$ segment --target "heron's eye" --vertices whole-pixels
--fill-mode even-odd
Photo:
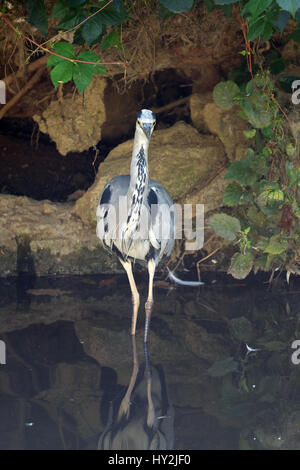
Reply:
[[[153,128],[156,124],[156,121],[154,121],[152,125]]]
[[[137,120],[138,123],[141,128],[142,126],[142,124],[140,120]]]

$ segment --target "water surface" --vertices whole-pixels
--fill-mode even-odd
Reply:
[[[0,449],[88,449],[105,448],[244,449],[296,449],[300,447],[300,366],[292,362],[292,342],[300,338],[300,286],[293,279],[289,287],[283,283],[272,289],[262,283],[238,283],[233,280],[216,280],[210,274],[203,288],[178,287],[170,289],[164,284],[155,286],[155,301],[147,350],[143,344],[144,311],[143,306],[147,290],[147,277],[141,275],[137,283],[142,296],[135,343],[130,338],[131,301],[127,279],[123,276],[54,278],[0,280],[0,338],[6,345],[6,364],[0,364]]]

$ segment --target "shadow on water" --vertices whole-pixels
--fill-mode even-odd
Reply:
[[[144,350],[143,339],[144,311],[140,310],[136,339],[132,344],[130,335],[131,303],[127,279],[123,276],[107,277],[84,277],[40,279],[0,279],[0,340],[5,343],[6,360],[0,364],[0,449],[141,449],[299,449],[300,443],[300,341],[298,345],[299,353],[292,347],[294,340],[300,340],[300,287],[296,283],[270,290],[259,284],[238,285],[207,282],[204,288],[186,288],[166,289],[163,282],[156,287],[148,349]],[[138,287],[145,298],[147,290],[147,280],[141,277]]]

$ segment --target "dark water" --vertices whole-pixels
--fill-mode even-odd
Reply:
[[[2,349],[1,362],[6,351],[6,364],[0,364],[0,449],[96,449],[100,438],[100,448],[205,449],[294,449],[300,448],[300,366],[295,363],[300,356],[292,346],[293,341],[300,340],[300,286],[292,279],[290,286],[281,284],[271,290],[264,284],[238,284],[232,280],[214,282],[208,277],[205,287],[168,289],[164,286],[155,286],[155,302],[147,350],[143,346],[144,311],[140,309],[135,343],[130,338],[131,301],[126,276],[74,278],[0,280],[0,336]],[[144,303],[147,290],[147,278],[141,275],[137,283]],[[246,345],[259,350],[249,352]]]

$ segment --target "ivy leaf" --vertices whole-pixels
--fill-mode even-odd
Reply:
[[[230,267],[227,274],[231,274],[234,278],[239,279],[244,279],[250,272],[252,268],[253,264],[253,258],[252,253],[248,252],[245,254],[239,253],[235,253],[232,258]]]
[[[214,88],[213,93],[213,98],[216,104],[223,109],[227,110],[232,108],[235,103],[234,98],[238,97],[240,90],[237,84],[230,80],[229,81],[223,82],[218,83]]]
[[[53,84],[56,88],[58,86],[59,82],[63,82],[65,83],[71,80],[72,78],[73,72],[73,68],[74,64],[72,62],[64,60],[65,61],[63,61],[59,63],[51,70],[50,75]]]
[[[277,4],[284,10],[287,10],[295,19],[296,11],[298,10],[299,6],[299,0],[276,0]]]
[[[121,46],[118,34],[117,33],[115,30],[112,30],[109,34],[105,36],[101,43],[101,49],[104,50],[111,47],[115,47],[120,48]]]
[[[44,3],[44,0],[25,0],[25,4],[29,12],[29,16],[27,19],[28,22],[32,24],[41,31],[44,36],[47,36],[48,32],[48,20],[46,11]]]
[[[181,13],[186,11],[192,8],[194,0],[160,0],[160,4],[166,8],[174,13]]]
[[[278,237],[278,235],[273,235],[270,239],[268,244],[264,251],[266,253],[268,253],[272,255],[275,255],[283,253],[288,247],[288,241],[285,239],[281,239],[281,241]]]
[[[229,184],[226,188],[224,192],[223,199],[224,204],[228,205],[229,206],[234,206],[238,204],[239,203],[244,191],[242,187],[237,183],[233,183]]]
[[[210,220],[210,224],[215,231],[217,235],[218,235],[227,240],[232,241],[236,238],[236,234],[241,231],[241,228],[239,220],[224,213],[220,213],[214,215]]]
[[[83,39],[86,41],[89,46],[99,37],[102,32],[102,23],[101,19],[99,15],[95,15],[85,22],[81,28],[80,28]]]

